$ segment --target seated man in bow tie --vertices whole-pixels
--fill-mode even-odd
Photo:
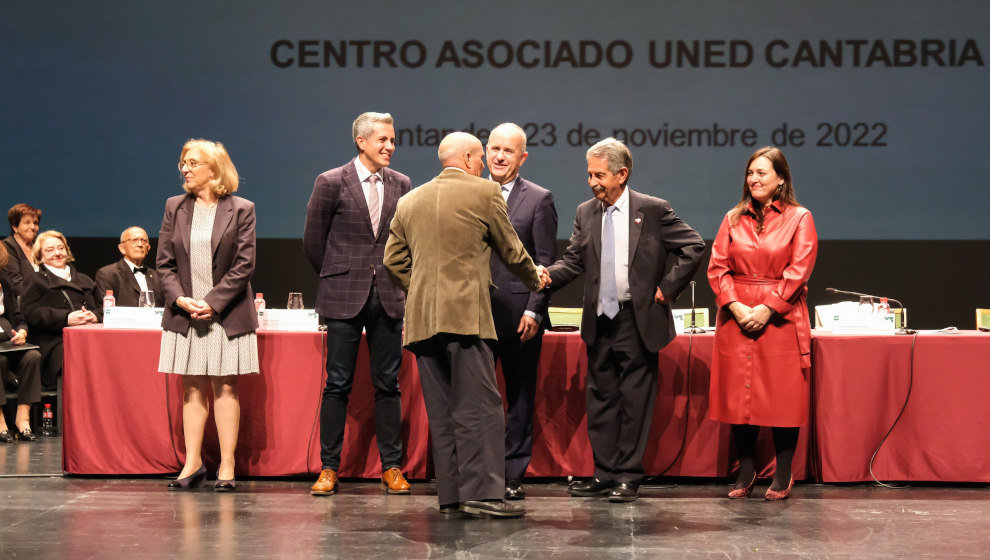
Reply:
[[[155,295],[155,307],[163,307],[164,297],[155,269],[144,265],[145,259],[150,251],[150,243],[147,233],[141,227],[131,227],[122,232],[118,248],[123,257],[120,261],[103,267],[96,272],[95,279],[102,293],[108,290],[112,290],[118,306],[135,307],[139,306],[139,296],[142,291],[152,291]]]

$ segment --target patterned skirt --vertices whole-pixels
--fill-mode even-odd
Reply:
[[[252,332],[228,338],[220,322],[210,322],[194,321],[186,335],[163,330],[161,341],[159,365],[159,372],[189,375],[227,376],[260,373],[256,334]]]

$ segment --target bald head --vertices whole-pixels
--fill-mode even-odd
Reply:
[[[471,134],[463,132],[453,132],[445,137],[440,143],[438,150],[438,156],[441,163],[444,167],[454,167],[459,168],[472,175],[480,176],[484,166],[483,160],[484,152],[480,140]]]
[[[493,180],[504,185],[515,180],[521,166],[529,156],[526,150],[527,137],[524,130],[514,123],[503,123],[493,129],[489,135],[486,152],[488,166]]]
[[[119,248],[121,254],[134,264],[140,266],[142,265],[150,250],[150,243],[147,233],[142,228],[134,226],[127,229],[121,234]]]

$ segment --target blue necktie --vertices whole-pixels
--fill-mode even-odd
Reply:
[[[603,314],[610,319],[614,318],[619,312],[619,306],[615,274],[615,242],[613,216],[616,207],[612,205],[606,209],[603,226],[601,265],[601,280],[600,295]]]

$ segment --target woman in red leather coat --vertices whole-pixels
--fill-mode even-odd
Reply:
[[[795,198],[789,167],[783,154],[778,148],[764,147],[752,154],[747,162],[742,199],[723,219],[714,243],[707,277],[716,297],[718,312],[710,390],[709,418],[732,425],[732,434],[739,459],[739,475],[728,497],[741,498],[750,496],[756,480],[754,456],[760,426],[772,426],[776,457],[776,471],[766,499],[787,499],[793,486],[791,466],[800,427],[807,420],[809,407],[810,329],[806,299],[807,284],[817,256],[817,236],[812,216]]]

